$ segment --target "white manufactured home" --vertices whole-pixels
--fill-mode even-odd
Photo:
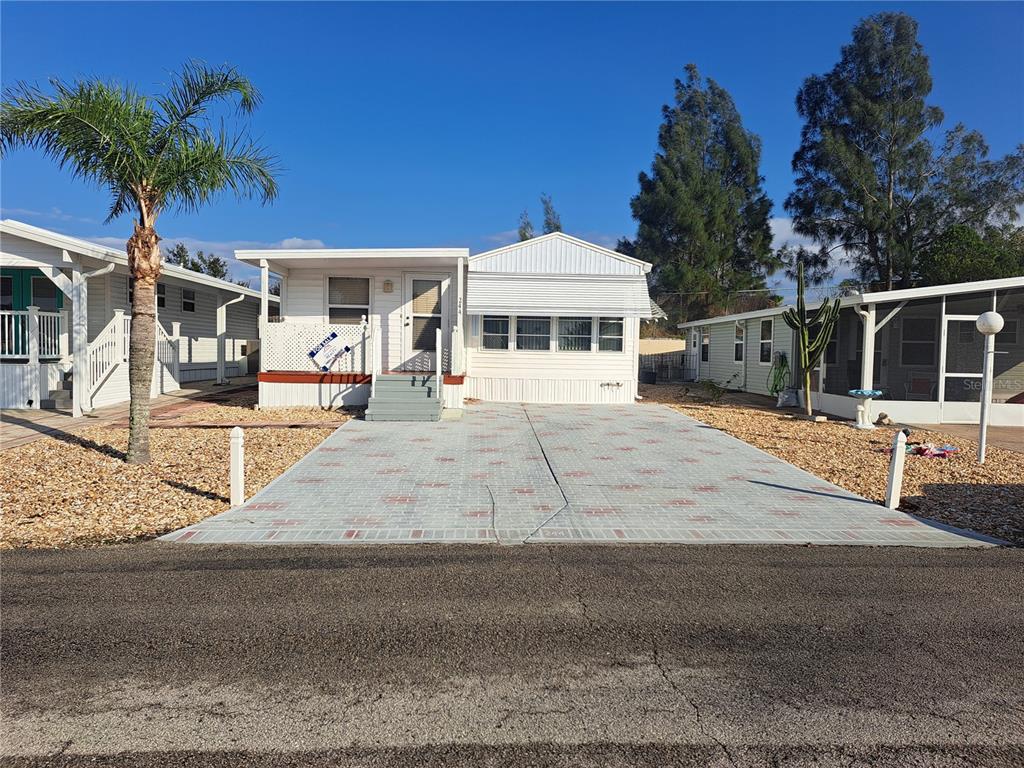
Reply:
[[[559,232],[472,256],[466,248],[236,251],[237,259],[261,267],[261,288],[265,302],[271,272],[282,281],[280,317],[261,324],[260,402],[262,406],[307,405],[329,406],[369,404],[367,419],[437,418],[442,407],[459,408],[466,397],[494,401],[545,403],[625,403],[636,398],[639,324],[652,313],[646,278],[651,265]]]
[[[130,335],[132,287],[126,253],[11,220],[0,221],[0,408],[65,408],[77,416],[98,407],[128,401],[128,339]],[[157,338],[152,396],[177,390],[183,382],[225,379],[258,371],[260,293],[233,283],[167,264],[157,286]]]
[[[1012,278],[858,294],[842,297],[839,318],[819,368],[812,372],[812,403],[818,410],[848,418],[855,417],[859,400],[849,394],[851,390],[880,390],[883,396],[867,403],[869,419],[881,412],[902,423],[978,423],[979,417],[984,342],[974,323],[980,314],[995,309],[1004,317],[1004,329],[995,338],[992,424],[1024,427],[1024,277]],[[689,336],[687,370],[694,371],[697,380],[712,380],[728,388],[767,395],[780,375],[793,385],[801,381],[795,335],[780,316],[787,306],[769,309],[687,322],[679,325]]]

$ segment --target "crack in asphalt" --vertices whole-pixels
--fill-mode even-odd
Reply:
[[[666,666],[661,662],[657,641],[651,640],[652,662],[666,683],[677,696],[690,705],[694,712],[695,722],[701,734],[713,741],[723,752],[730,765],[737,766],[736,761],[726,744],[708,731],[703,720],[699,705],[685,693],[671,677]]]

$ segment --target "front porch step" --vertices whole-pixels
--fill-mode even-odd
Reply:
[[[426,374],[390,374],[377,375],[374,386],[374,396],[370,398],[365,416],[367,421],[440,421],[442,404],[438,396],[435,376]]]
[[[52,390],[48,393],[48,397],[40,399],[40,408],[46,410],[71,410],[72,406],[73,376],[71,371],[64,371],[61,376],[59,388]]]

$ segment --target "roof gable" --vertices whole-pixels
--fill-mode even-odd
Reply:
[[[518,274],[596,274],[628,275],[644,274],[650,271],[651,264],[560,232],[556,232],[475,255],[468,259],[470,272],[492,272]]]

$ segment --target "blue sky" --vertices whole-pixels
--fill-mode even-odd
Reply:
[[[1024,8],[1022,3],[933,3],[503,4],[159,3],[1,3],[3,84],[90,75],[134,83],[143,91],[157,91],[186,58],[236,65],[263,91],[264,104],[251,120],[251,130],[281,158],[281,198],[269,209],[226,197],[199,215],[164,215],[159,228],[166,241],[180,240],[230,256],[232,247],[281,244],[346,247],[465,246],[477,252],[513,240],[517,216],[527,206],[538,224],[540,192],[551,193],[567,232],[607,245],[636,230],[628,209],[638,172],[650,166],[662,105],[672,97],[672,82],[690,61],[731,91],[747,127],[762,136],[765,188],[774,201],[777,239],[785,239],[789,228],[781,205],[792,184],[790,161],[801,131],[793,100],[803,77],[831,69],[858,18],[883,10],[904,10],[919,20],[921,39],[932,61],[933,103],[944,108],[948,125],[960,121],[983,132],[995,154],[1005,154],[1024,138]],[[120,246],[131,230],[127,218],[103,226],[106,196],[63,173],[38,153],[20,150],[5,159],[0,173],[2,216]]]

